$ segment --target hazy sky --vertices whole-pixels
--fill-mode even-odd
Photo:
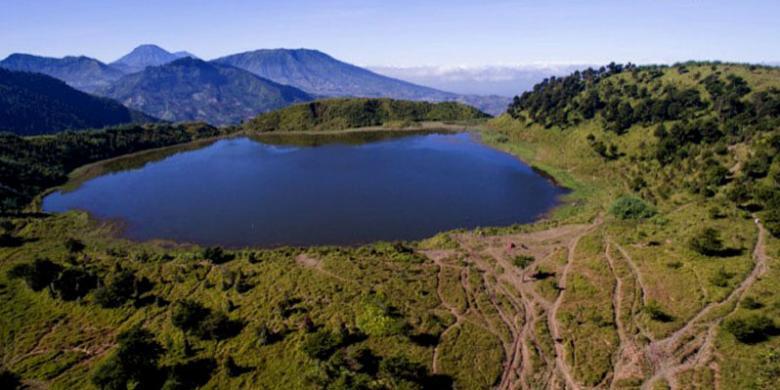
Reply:
[[[692,59],[713,59],[744,62],[780,61],[780,0],[630,0],[618,1],[596,0],[545,1],[499,0],[340,0],[324,1],[302,0],[251,1],[243,0],[111,0],[0,0],[0,58],[16,51],[53,56],[83,54],[111,62],[141,43],[155,43],[171,51],[187,50],[207,59],[236,52],[262,48],[316,48],[346,61],[363,65],[469,65],[546,63],[671,62]]]

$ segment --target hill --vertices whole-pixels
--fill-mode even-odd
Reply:
[[[777,388],[776,359],[769,358],[780,344],[776,331],[780,316],[777,310],[780,255],[780,69],[759,66],[712,63],[689,63],[670,66],[613,65],[548,79],[516,98],[507,115],[494,120],[484,138],[496,146],[519,155],[573,189],[572,206],[559,211],[553,220],[559,225],[572,227],[589,220],[593,227],[556,262],[540,259],[527,268],[529,273],[552,272],[552,285],[562,291],[548,291],[544,280],[533,281],[536,294],[548,294],[553,304],[540,313],[551,340],[560,339],[540,359],[556,362],[557,368],[541,366],[527,374],[530,379],[547,372],[557,372],[569,386],[595,387],[605,379],[615,387],[728,388]]]
[[[144,71],[126,76],[101,91],[99,94],[113,98],[130,107],[169,121],[183,121],[200,120],[215,124],[237,123],[261,113],[296,103],[312,100],[310,95],[295,88],[278,84],[237,68],[225,65],[209,63],[188,57],[160,66],[148,67]]]
[[[187,57],[196,58],[195,56],[185,51],[173,53],[167,51],[158,46],[150,44],[145,44],[137,47],[129,53],[109,65],[127,74],[139,72],[150,66],[157,66],[166,64],[174,61],[178,59]]]
[[[64,81],[74,88],[91,93],[110,84],[123,76],[123,72],[113,68],[95,59],[83,56],[69,56],[62,58],[54,58],[37,56],[26,54],[12,54],[0,62],[0,67],[16,71],[42,73]]]
[[[387,77],[357,66],[343,62],[317,50],[299,49],[265,49],[236,54],[216,59],[212,62],[230,65],[247,70],[257,75],[282,84],[290,85],[316,95],[339,97],[382,97],[407,100],[428,101],[457,101],[472,105],[490,113],[496,113],[504,111],[510,99],[494,96],[464,96],[438,90]]]
[[[263,132],[276,131],[312,131],[339,130],[375,126],[407,126],[415,122],[428,121],[470,121],[489,118],[488,115],[472,107],[453,102],[431,103],[384,99],[351,98],[353,99],[331,99],[296,105],[261,115],[247,122],[244,127],[251,131]]]
[[[127,108],[115,101],[90,95],[72,88],[63,82],[43,74],[11,71],[0,68],[0,131],[7,131],[22,135],[31,135],[51,133],[72,129],[100,128],[124,123],[157,121],[155,119]]]

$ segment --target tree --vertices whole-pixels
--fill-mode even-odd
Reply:
[[[700,231],[690,238],[689,245],[691,249],[705,256],[716,256],[721,255],[724,251],[724,246],[718,231],[713,228],[708,227]]]
[[[620,219],[627,220],[645,219],[653,216],[656,214],[656,210],[650,205],[641,199],[631,196],[621,196],[613,203],[610,209],[610,213],[611,213]]]
[[[61,300],[70,301],[83,297],[96,287],[97,283],[97,277],[91,272],[79,267],[70,267],[61,272],[58,277],[52,283],[52,290]]]
[[[736,339],[743,343],[757,343],[765,340],[773,333],[777,330],[772,319],[764,315],[758,314],[752,314],[747,316],[728,319],[724,322],[723,326],[725,330],[734,335]]]
[[[301,346],[303,352],[313,359],[324,360],[330,356],[342,342],[342,341],[338,335],[326,329],[321,329],[308,335]]]
[[[139,282],[131,271],[123,270],[118,273],[113,279],[104,286],[98,289],[95,293],[95,300],[97,304],[105,308],[113,308],[121,306],[135,295],[138,291],[137,287]]]
[[[200,304],[191,300],[182,300],[175,304],[172,314],[172,321],[173,325],[185,331],[190,331],[195,330],[206,317],[210,314],[210,310],[204,307]]]
[[[13,279],[21,279],[34,291],[40,291],[49,286],[58,276],[63,267],[46,259],[36,259],[30,264],[19,264],[13,267],[9,272],[9,277]]]
[[[8,370],[4,369],[0,369],[0,389],[15,390],[21,388],[21,384],[20,379],[18,375]]]
[[[148,388],[150,384],[159,382],[158,360],[164,351],[160,344],[156,341],[153,334],[138,325],[122,333],[118,337],[118,347],[115,353],[106,360],[97,368],[92,377],[93,384],[102,389],[125,389],[135,384],[134,388],[139,389]]]
[[[79,240],[72,238],[70,238],[65,241],[65,247],[68,251],[69,253],[74,254],[81,252],[85,249],[85,245]]]

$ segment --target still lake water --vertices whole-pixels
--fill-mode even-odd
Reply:
[[[231,247],[252,246],[354,244],[380,240],[404,240],[425,238],[446,230],[484,226],[500,226],[532,221],[556,205],[564,191],[514,157],[487,147],[469,133],[437,134],[428,133],[389,138],[370,136],[379,139],[355,141],[353,136],[327,140],[320,136],[257,138],[237,138],[221,140],[199,149],[174,153],[156,161],[145,162],[132,169],[109,173],[87,181],[73,191],[52,193],[43,200],[43,209],[48,212],[60,212],[73,209],[85,210],[97,218],[123,220],[125,236],[134,240],[163,239]]]

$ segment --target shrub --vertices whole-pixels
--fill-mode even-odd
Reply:
[[[750,296],[746,297],[745,297],[741,303],[742,307],[750,310],[754,310],[762,308],[764,305],[754,297]]]
[[[139,327],[135,327],[119,335],[117,351],[99,366],[93,374],[92,381],[98,388],[107,389],[123,389],[131,387],[140,388],[145,388],[145,386],[129,386],[133,384],[146,384],[156,381],[159,373],[158,364],[159,357],[163,354],[163,349],[150,332]]]
[[[314,359],[323,360],[327,359],[338,347],[342,342],[339,336],[325,329],[321,329],[308,335],[302,345],[302,350],[310,357]]]
[[[357,327],[366,334],[372,336],[384,336],[402,334],[405,330],[405,323],[401,317],[390,307],[380,302],[365,302],[361,313],[356,318]]]
[[[95,300],[97,304],[105,308],[113,308],[121,306],[136,294],[138,282],[133,273],[129,271],[125,270],[120,272],[108,283],[95,292]]]
[[[716,230],[712,228],[705,228],[694,235],[689,241],[689,245],[691,249],[705,256],[716,256],[722,254],[724,250],[724,246],[722,241],[720,238],[720,233]]]
[[[725,321],[723,325],[724,329],[733,335],[739,341],[743,343],[757,343],[765,340],[777,330],[772,319],[763,315],[753,314],[744,317],[732,318]]]
[[[194,301],[188,300],[184,300],[176,303],[172,315],[172,321],[173,325],[186,332],[190,332],[198,338],[209,340],[221,340],[235,336],[240,330],[242,325],[240,322],[230,320],[227,315],[221,312],[213,312],[209,309]]]
[[[665,312],[658,302],[651,300],[644,306],[643,310],[652,320],[662,322],[669,322],[673,320],[673,317]]]
[[[210,314],[210,310],[204,307],[200,304],[191,300],[184,300],[176,303],[172,313],[172,321],[173,325],[185,331],[191,331],[197,328],[204,319]]]
[[[21,384],[20,379],[18,375],[8,370],[4,369],[0,369],[0,389],[15,390],[21,388]]]
[[[70,238],[65,241],[65,247],[69,253],[73,254],[81,252],[85,249],[85,245],[80,241],[76,239],[72,238]]]
[[[534,261],[536,259],[532,256],[524,255],[519,255],[521,256],[516,256],[513,261],[514,265],[519,268],[524,269]]]
[[[41,291],[52,283],[58,276],[63,267],[46,259],[36,259],[30,264],[20,264],[13,267],[9,272],[8,276],[13,279],[21,279],[34,291]]]
[[[225,253],[222,247],[215,246],[204,248],[202,253],[202,257],[206,259],[211,261],[216,264],[221,264],[234,259],[235,255]]]
[[[650,205],[638,198],[630,196],[622,196],[613,203],[610,209],[610,213],[623,220],[638,219],[644,219],[652,217],[656,214],[656,210]]]
[[[734,275],[731,273],[726,271],[722,268],[719,268],[710,280],[712,284],[718,287],[724,287],[722,288],[728,287],[729,282]]]
[[[58,277],[52,283],[52,290],[61,300],[69,301],[84,297],[84,296],[97,286],[97,277],[91,272],[87,271],[80,267],[71,267],[61,272]]]

